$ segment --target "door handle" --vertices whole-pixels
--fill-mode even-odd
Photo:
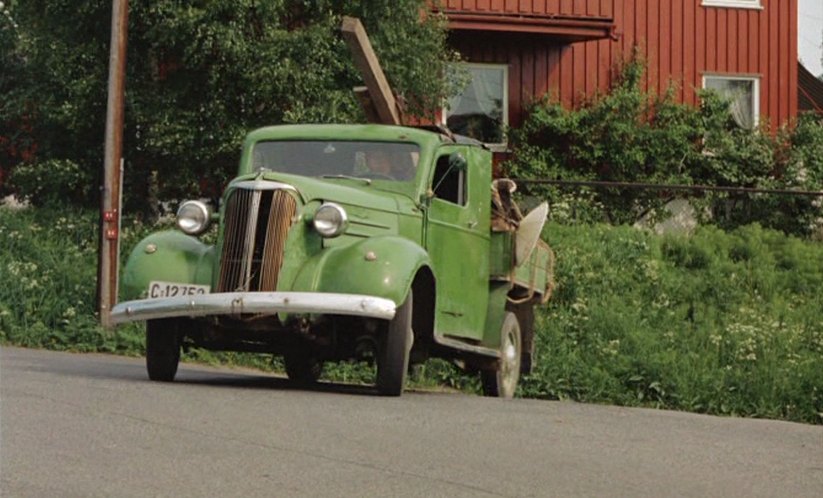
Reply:
[[[478,222],[476,221],[469,221],[467,224],[468,228],[472,229],[476,227],[478,224]]]

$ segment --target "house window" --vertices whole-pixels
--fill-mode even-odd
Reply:
[[[716,7],[739,8],[758,9],[762,9],[761,0],[702,0],[702,6],[707,7]]]
[[[448,108],[444,110],[443,114],[446,125],[454,133],[471,137],[486,143],[495,144],[505,143],[505,127],[508,122],[508,69],[506,65],[486,64],[464,64],[471,79],[460,94],[450,99]]]
[[[753,129],[759,124],[759,105],[760,99],[759,78],[753,77],[718,76],[704,76],[704,88],[713,90],[730,101],[730,110],[735,121],[742,129]]]

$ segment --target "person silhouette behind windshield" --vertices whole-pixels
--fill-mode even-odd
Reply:
[[[394,179],[391,155],[383,150],[376,150],[368,153],[366,157],[366,162],[369,172],[373,174],[374,176]]]
[[[390,179],[395,180],[410,180],[414,175],[414,168],[410,154],[406,152],[391,152],[381,149],[377,149],[369,152],[366,156],[366,163],[370,173],[376,178]]]

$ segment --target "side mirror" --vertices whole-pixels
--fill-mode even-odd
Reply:
[[[468,163],[466,159],[462,154],[458,152],[450,153],[449,160],[449,169],[452,169],[460,171],[464,171],[468,168]]]

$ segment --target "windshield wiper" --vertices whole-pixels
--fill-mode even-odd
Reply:
[[[363,181],[367,185],[371,185],[372,180],[368,178],[359,177],[355,176],[339,174],[331,175],[327,174],[321,176],[321,178],[328,179],[346,179],[359,181]]]

